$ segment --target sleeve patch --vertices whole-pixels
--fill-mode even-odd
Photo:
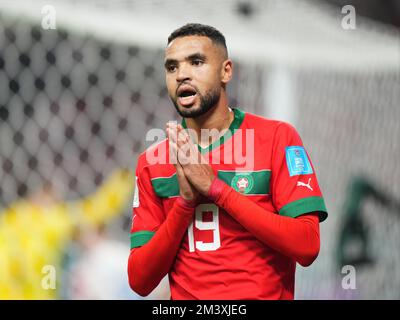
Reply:
[[[308,159],[305,149],[301,146],[290,146],[286,148],[286,160],[289,173],[290,177],[297,175],[308,174],[312,174],[313,172],[310,162]]]

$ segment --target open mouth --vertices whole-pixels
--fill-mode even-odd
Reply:
[[[177,92],[178,98],[179,103],[183,106],[190,106],[194,104],[197,95],[197,91],[192,87],[188,85],[182,85],[178,90]]]

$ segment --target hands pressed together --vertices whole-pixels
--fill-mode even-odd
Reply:
[[[197,201],[201,195],[206,196],[214,179],[214,174],[212,169],[191,139],[189,135],[181,125],[172,122],[168,122],[166,130],[169,141],[170,155],[175,157],[176,161],[173,162],[176,169],[177,177],[180,188],[180,196],[188,201]]]

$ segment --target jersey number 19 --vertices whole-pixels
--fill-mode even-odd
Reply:
[[[194,253],[195,248],[201,251],[214,251],[218,249],[221,244],[220,240],[219,219],[219,208],[214,204],[201,204],[196,207],[195,212],[195,219],[191,223],[188,228],[188,233],[189,251]],[[194,237],[193,226],[195,226],[199,230],[213,230],[213,242],[194,241]],[[211,211],[212,215],[212,221],[203,222],[203,214]]]

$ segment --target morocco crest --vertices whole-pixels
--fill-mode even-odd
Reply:
[[[235,190],[241,193],[246,194],[250,192],[253,187],[254,183],[253,178],[250,174],[237,174],[232,180],[231,185]]]

